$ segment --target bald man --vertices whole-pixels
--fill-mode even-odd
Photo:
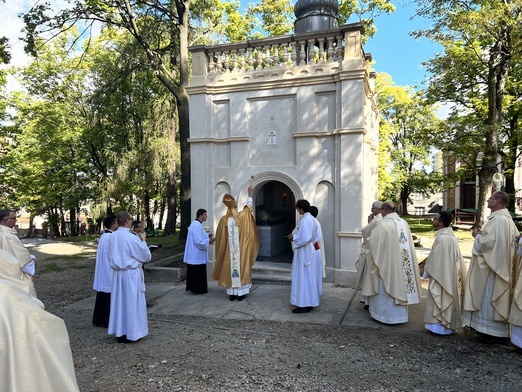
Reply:
[[[391,202],[386,202],[381,206],[382,221],[373,231],[368,240],[368,245],[374,264],[370,273],[372,277],[372,285],[371,292],[376,294],[370,296],[369,310],[371,317],[382,323],[389,324],[400,324],[408,321],[408,305],[420,303],[420,280],[418,264],[412,237],[408,224],[395,212],[395,205]]]
[[[507,338],[509,334],[509,326],[508,321],[510,310],[510,297],[513,281],[512,273],[513,261],[516,254],[516,238],[519,233],[507,208],[509,197],[506,192],[494,192],[487,201],[488,208],[492,211],[486,224],[482,230],[475,230],[471,233],[475,239],[472,251],[472,256],[465,285],[463,324],[472,328],[482,334],[485,341],[495,340],[495,338]]]

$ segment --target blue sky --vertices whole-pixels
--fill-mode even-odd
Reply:
[[[377,18],[376,25],[378,30],[375,36],[368,41],[365,46],[365,52],[371,53],[374,61],[374,69],[378,72],[385,72],[391,75],[395,84],[403,86],[420,86],[424,79],[427,70],[420,64],[442,50],[441,46],[425,38],[415,40],[409,36],[409,32],[429,26],[429,21],[418,18],[410,19],[415,13],[415,5],[409,1],[409,5],[396,5],[396,12],[390,15],[382,15]]]
[[[378,72],[385,72],[391,75],[395,84],[403,86],[422,87],[426,71],[421,63],[440,51],[440,46],[426,39],[415,40],[409,37],[409,32],[428,26],[430,22],[419,18],[409,19],[415,14],[416,8],[413,0],[391,0],[396,8],[396,12],[392,14],[379,16],[376,21],[377,31],[376,35],[365,44],[365,53],[371,53],[374,61],[374,70]],[[247,7],[249,3],[255,3],[262,0],[240,0],[243,10]],[[347,23],[351,23],[357,21],[353,19]],[[291,0],[294,5],[298,0]]]
[[[377,18],[376,25],[378,30],[375,36],[366,43],[365,52],[371,53],[375,62],[374,69],[378,72],[385,72],[391,75],[396,85],[405,86],[418,86],[423,82],[425,75],[425,69],[421,66],[422,62],[427,60],[434,54],[441,50],[440,46],[431,42],[427,39],[415,40],[409,37],[409,32],[427,25],[427,21],[416,18],[411,22],[410,18],[415,12],[415,6],[411,0],[398,0],[393,2],[396,7],[396,12],[390,15],[382,15]],[[12,65],[20,65],[27,62],[27,57],[23,52],[23,43],[16,39],[21,35],[20,31],[23,26],[22,21],[18,18],[18,14],[36,2],[36,0],[11,0],[6,3],[0,2],[0,12],[3,20],[2,35],[8,35],[11,41],[13,56]],[[243,6],[259,0],[241,0]],[[55,4],[60,4],[65,0],[54,0]]]

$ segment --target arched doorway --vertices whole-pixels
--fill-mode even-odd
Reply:
[[[286,237],[295,227],[296,218],[295,203],[295,197],[291,189],[285,184],[279,181],[271,180],[263,184],[261,188],[257,191],[255,199],[255,213],[260,245],[257,261],[262,261],[291,263],[293,254],[290,241]]]

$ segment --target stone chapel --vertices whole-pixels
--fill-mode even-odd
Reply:
[[[226,209],[221,199],[226,192],[235,195],[240,211],[246,203],[248,185],[253,187],[253,203],[260,241],[259,260],[268,261],[291,262],[290,242],[285,238],[298,223],[299,216],[295,209],[295,200],[306,199],[320,210],[318,218],[322,226],[327,265],[325,281],[354,286],[356,273],[355,266],[361,246],[361,227],[366,224],[371,204],[377,196],[378,113],[375,92],[375,74],[370,71],[371,55],[364,52],[361,39],[364,26],[360,23],[338,26],[337,19],[339,6],[337,0],[299,0],[295,6],[295,34],[221,45],[191,47],[193,73],[188,90],[190,98],[190,121],[192,209],[205,208],[208,212],[207,227],[213,232]]]

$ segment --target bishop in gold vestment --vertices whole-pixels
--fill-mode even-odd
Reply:
[[[215,241],[216,261],[212,276],[213,279],[218,281],[218,285],[226,287],[230,300],[236,299],[241,300],[248,294],[252,283],[251,274],[251,270],[257,257],[259,249],[259,242],[256,223],[253,213],[251,193],[253,188],[249,187],[248,190],[249,197],[245,206],[241,212],[236,212],[236,202],[232,195],[226,194],[223,198],[223,202],[228,208],[226,213],[220,220],[215,235]]]

